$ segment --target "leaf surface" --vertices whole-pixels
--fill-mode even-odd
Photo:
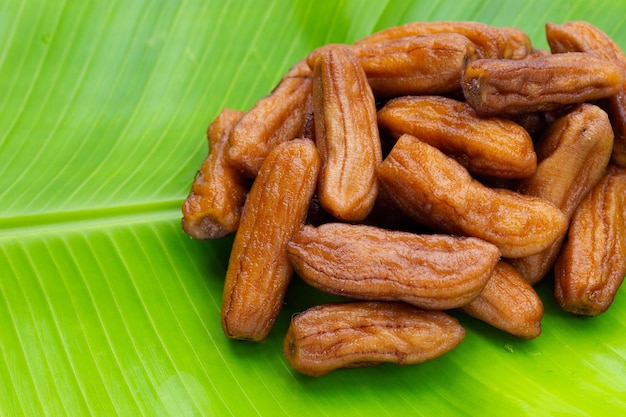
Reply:
[[[216,242],[197,242],[182,234],[180,206],[207,151],[205,128],[224,106],[246,110],[272,89],[285,71],[314,48],[330,42],[352,42],[379,29],[416,20],[473,20],[525,29],[537,47],[546,47],[543,24],[583,18],[600,27],[626,48],[626,3],[610,1],[461,1],[457,0],[368,2],[354,1],[161,0],[109,1],[3,0],[0,9],[0,201],[0,416],[118,415],[147,416],[262,416],[529,415],[620,415],[626,410],[626,300],[621,292],[609,312],[595,319],[574,318],[557,310],[548,281],[538,287],[546,308],[542,337],[532,341],[519,340],[466,317],[458,316],[469,332],[461,346],[443,357],[417,366],[382,365],[376,368],[339,371],[317,380],[291,372],[281,354],[281,343],[290,315],[325,298],[295,280],[275,328],[265,344],[231,342],[223,338],[219,318],[223,280],[232,237]]]

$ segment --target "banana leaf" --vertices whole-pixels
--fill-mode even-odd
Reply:
[[[379,29],[412,21],[469,20],[524,29],[537,47],[545,48],[544,23],[583,19],[597,25],[626,49],[626,2],[605,0],[500,1],[438,0],[390,1],[128,0],[3,0],[0,5],[0,338],[0,416],[392,416],[399,415],[438,416],[496,415],[571,416],[623,415],[626,410],[626,295],[621,291],[607,313],[595,318],[577,318],[561,311],[554,302],[549,279],[537,287],[545,306],[542,336],[531,341],[515,338],[467,316],[458,316],[468,335],[456,349],[437,359],[411,367],[385,364],[376,367],[336,371],[322,378],[305,377],[290,369],[281,353],[282,339],[292,314],[324,300],[324,296],[294,279],[273,332],[263,344],[226,340],[220,326],[221,292],[233,236],[210,242],[193,240],[182,232],[180,207],[207,152],[206,127],[223,107],[245,110],[271,91],[285,71],[315,47],[332,42],[352,42]]]

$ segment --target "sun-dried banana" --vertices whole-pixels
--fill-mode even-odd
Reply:
[[[473,179],[462,165],[435,148],[409,135],[402,135],[379,168],[381,184],[398,205],[417,221],[442,231],[481,238],[496,245],[501,251],[503,256],[511,258],[527,256],[541,251],[550,245],[565,232],[567,225],[565,216],[556,206],[544,199],[524,195],[504,189],[493,189],[485,186]]]
[[[287,287],[293,273],[293,269],[287,255],[286,243],[304,222],[308,207],[314,192],[320,165],[319,155],[313,142],[307,139],[296,139],[278,144],[266,158],[250,191],[244,207],[239,226],[233,243],[225,280],[221,311],[222,327],[225,334],[230,338],[261,341],[268,335],[279,313]]]
[[[422,310],[404,303],[373,301],[358,301],[321,304],[293,316],[283,343],[283,353],[291,367],[301,373],[312,376],[321,376],[340,368],[371,366],[384,362],[390,362],[405,365],[419,363],[439,357],[456,347],[465,337],[465,330],[453,316],[441,311]]]

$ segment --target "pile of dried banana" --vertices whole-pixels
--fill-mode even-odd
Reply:
[[[292,317],[282,351],[294,370],[317,377],[338,368],[389,362],[408,364],[421,362],[449,352],[463,340],[466,331],[447,310],[456,309],[521,338],[539,337],[544,306],[532,286],[552,272],[555,278],[555,296],[562,309],[575,314],[597,315],[609,308],[626,272],[626,57],[617,44],[597,27],[582,21],[545,25],[549,51],[534,49],[527,35],[517,28],[500,28],[476,22],[417,22],[386,29],[351,44],[322,45],[291,68],[272,92],[246,112],[224,109],[208,127],[209,152],[183,205],[183,230],[196,239],[217,239],[236,232],[225,280],[221,315],[223,332],[230,338],[262,342],[269,334],[281,309],[287,288],[294,274],[317,289],[345,297],[346,301],[318,305]]]

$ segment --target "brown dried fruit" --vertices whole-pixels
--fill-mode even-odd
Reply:
[[[562,309],[575,314],[593,316],[603,313],[610,307],[626,273],[626,169],[611,167],[600,181],[576,209],[569,228],[568,237],[555,266],[555,297]]]
[[[478,237],[496,245],[505,257],[520,257],[539,252],[547,247],[565,232],[567,225],[566,218],[558,208],[546,200],[513,192],[505,189],[491,189],[474,180],[463,166],[434,147],[425,143],[410,135],[402,135],[378,170],[381,184],[398,205],[417,221],[435,229],[457,234]]]
[[[610,37],[600,29],[590,23],[582,21],[571,21],[560,24],[546,23],[546,37],[552,53],[583,52],[593,53],[612,62],[621,67],[622,71],[626,71],[626,56],[618,44]],[[606,107],[613,125],[615,136],[615,141],[613,151],[613,162],[626,168],[626,78],[619,92],[613,96],[608,98]]]
[[[312,73],[306,61],[302,60],[293,66],[283,77],[280,82],[271,93],[258,101],[241,119],[231,130],[227,155],[229,161],[248,176],[252,177],[256,176],[264,160],[271,150],[279,143],[303,136],[306,121],[312,109]]]
[[[513,335],[528,339],[537,338],[541,332],[541,321],[543,317],[544,309],[540,298],[533,288],[511,265],[504,261],[500,261],[496,266],[493,273],[482,291],[472,302],[459,309],[465,313]]]
[[[626,83],[623,91],[621,91],[615,96],[609,98],[608,101],[607,111],[610,111],[612,123],[614,127],[615,137],[612,155],[612,162],[622,167],[626,167]]]
[[[389,101],[378,111],[378,121],[380,129],[390,133],[395,139],[404,134],[410,134],[452,156],[474,174],[504,178],[520,178],[528,176],[534,172],[537,160],[532,139],[526,130],[514,122],[506,119],[493,117],[489,118],[479,117],[471,106],[460,101],[438,96],[411,96],[395,98]]]
[[[346,47],[336,47],[321,53],[314,65],[313,88],[316,143],[321,157],[322,163],[318,187],[319,200],[322,207],[337,219],[348,221],[359,221],[364,219],[372,210],[379,187],[376,170],[382,159],[381,145],[377,126],[375,100],[365,74],[354,54]]]
[[[459,307],[470,302],[481,292],[500,257],[500,252],[495,246],[480,239],[431,234],[425,235],[387,230],[372,226],[329,223],[318,227],[306,226],[294,235],[287,246],[289,257],[297,274],[310,285],[325,292],[352,298],[370,300],[403,301],[419,307],[431,309],[447,309]]]
[[[182,227],[185,232],[196,239],[200,240],[221,238],[237,230],[242,209],[247,192],[247,181],[239,171],[230,165],[226,159],[225,155],[228,144],[228,136],[232,127],[242,116],[244,112],[224,108],[207,129],[207,134],[209,145],[209,152],[195,178],[192,185],[190,192],[182,206]]]
[[[443,33],[423,36],[410,36],[373,43],[367,43],[343,46],[349,48],[359,60],[375,96],[381,98],[404,95],[429,94],[445,94],[461,89],[461,79],[465,64],[475,58],[475,45],[464,36],[452,33]],[[329,44],[316,49],[306,59],[311,67],[322,52],[337,47],[337,44]]]
[[[573,52],[566,54],[553,54],[533,59],[515,60],[487,59],[470,62],[466,67],[462,82],[463,92],[469,104],[481,115],[512,114],[554,110],[566,105],[602,99],[615,95],[620,89],[624,81],[624,71],[612,62],[589,53]]]
[[[440,21],[438,22],[413,22],[398,26],[385,29],[368,36],[358,41],[357,44],[378,42],[410,36],[427,35],[441,33],[455,33],[465,36],[475,44],[477,56],[481,58],[503,58],[520,59],[525,57],[532,48],[530,40],[521,29],[510,27],[501,28],[478,22],[468,21],[455,22],[449,21]]]
[[[555,121],[539,140],[536,149],[540,161],[536,171],[533,175],[520,181],[515,190],[520,193],[542,198],[554,204],[563,212],[568,222],[573,212],[583,198],[600,179],[610,159],[613,134],[610,122],[606,113],[597,106],[590,104],[583,104]],[[565,232],[555,242],[543,251],[528,257],[511,260],[512,265],[522,274],[529,283],[534,284],[543,278],[551,269],[561,247]]]
[[[550,47],[551,53],[586,52],[592,53],[609,60],[626,64],[626,57],[618,44],[609,36],[596,26],[588,22],[582,21],[569,21],[561,24],[556,24],[548,22],[545,26],[546,39]]]
[[[307,139],[297,139],[281,143],[270,152],[262,166],[246,200],[238,229],[233,244],[226,275],[221,314],[224,333],[231,338],[259,341],[264,340],[270,331],[281,308],[285,292],[293,272],[291,264],[287,256],[286,243],[304,222],[308,207],[315,189],[320,163],[319,157],[314,143]]]
[[[458,345],[465,336],[465,330],[454,317],[440,311],[425,311],[403,303],[361,301],[357,302],[329,303],[315,306],[293,317],[283,343],[283,354],[292,368],[301,373],[312,376],[321,376],[340,368],[370,366],[385,362],[390,362],[405,365],[424,362],[443,355]]]

